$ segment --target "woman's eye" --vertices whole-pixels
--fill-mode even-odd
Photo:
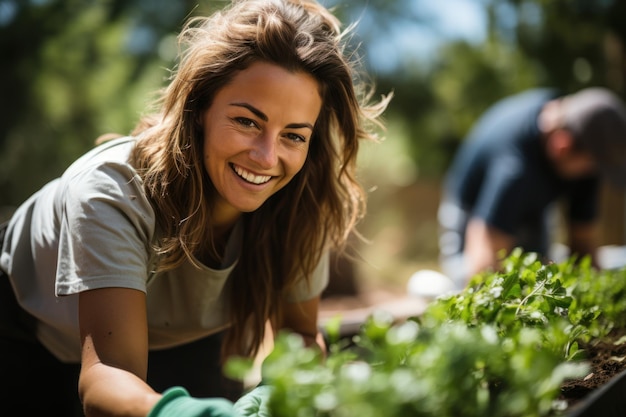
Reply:
[[[285,136],[290,140],[294,141],[295,142],[306,142],[306,138],[303,136],[298,134],[292,133],[287,133]]]
[[[233,119],[239,124],[246,127],[256,127],[256,123],[252,120],[248,118],[244,117],[237,117]]]

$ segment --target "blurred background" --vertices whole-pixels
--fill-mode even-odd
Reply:
[[[499,98],[533,86],[552,86],[569,93],[588,86],[606,86],[625,98],[626,0],[323,0],[346,24],[358,21],[351,46],[358,51],[380,94],[396,92],[385,117],[388,128],[382,143],[363,146],[360,176],[369,193],[369,211],[359,230],[370,243],[355,243],[360,260],[346,265],[344,278],[359,289],[378,288],[401,292],[410,275],[419,268],[437,269],[437,226],[435,221],[441,178],[460,141],[482,111]],[[164,85],[177,56],[176,35],[187,16],[205,14],[226,5],[227,1],[151,0],[0,0],[0,221],[43,184],[62,173],[66,166],[91,147],[98,135],[109,132],[128,133],[145,110],[154,91]],[[603,191],[602,244],[624,244],[625,195],[608,187]]]

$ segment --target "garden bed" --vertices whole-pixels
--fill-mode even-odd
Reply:
[[[618,343],[626,332],[614,332],[605,339],[581,344],[581,348],[586,354],[586,359],[590,365],[590,369],[585,377],[563,381],[559,398],[567,403],[567,417],[622,417],[626,415],[626,343]],[[323,325],[334,317],[341,316],[340,335],[346,340],[350,340],[357,335],[361,326],[374,311],[382,309],[392,314],[396,323],[400,323],[409,317],[421,314],[426,308],[428,300],[411,297],[394,296],[386,293],[381,304],[372,304],[370,297],[359,298],[341,297],[334,298],[325,303],[321,321]]]
[[[566,417],[622,417],[626,415],[626,343],[618,343],[626,332],[614,332],[605,339],[581,344],[581,348],[586,354],[586,359],[590,365],[590,370],[584,377],[564,381],[561,387],[561,393],[558,399],[567,402]],[[421,314],[429,301],[412,297],[393,296],[386,294],[382,304],[371,304],[369,296],[362,299],[335,298],[326,303],[322,316],[323,324],[339,314],[342,318],[339,333],[346,340],[350,340],[357,335],[361,326],[374,311],[382,309],[392,314],[396,323],[400,323],[411,316]],[[346,311],[342,306],[350,306]]]
[[[465,290],[420,305],[418,300],[407,297],[362,306],[354,305],[342,313],[329,308],[331,301],[324,303],[322,322],[330,349],[324,361],[318,352],[303,348],[301,338],[291,334],[278,335],[273,351],[264,362],[264,380],[273,388],[269,406],[272,417],[286,417],[295,415],[412,417],[436,415],[442,417],[488,415],[492,417],[542,417],[555,416],[578,417],[610,417],[626,415],[619,407],[626,397],[624,333],[615,329],[626,329],[626,269],[615,271],[596,271],[587,260],[568,260],[559,264],[542,264],[531,254],[523,254],[517,251],[505,260],[503,271],[476,277]]]
[[[568,404],[564,412],[567,417],[621,417],[626,415],[626,349],[625,331],[613,331],[601,340],[593,340],[587,343],[581,342],[579,347],[590,367],[588,373],[580,378],[565,380],[562,384],[558,399]],[[358,335],[359,331],[368,318],[376,311],[385,311],[391,315],[395,324],[401,323],[411,317],[420,316],[433,300],[384,291],[347,296],[336,296],[325,299],[322,304],[321,319],[322,328],[334,318],[340,318],[338,332],[340,337],[347,341]],[[354,346],[350,342],[345,345]],[[621,406],[622,401],[625,405]]]
[[[582,378],[565,381],[562,385],[560,398],[568,402],[569,417],[593,417],[597,416],[610,417],[621,417],[626,415],[626,361],[626,343],[615,343],[622,340],[623,332],[615,332],[604,340],[597,340],[583,345],[582,347],[587,353],[587,359],[591,366],[589,374]]]

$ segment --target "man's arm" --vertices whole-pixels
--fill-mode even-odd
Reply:
[[[598,227],[597,223],[570,223],[568,226],[568,232],[570,251],[572,255],[576,255],[580,257],[590,255],[594,266],[598,267],[597,261],[598,237]]]
[[[514,241],[513,236],[505,233],[496,228],[489,225],[482,219],[475,217],[469,220],[466,231],[464,255],[467,271],[467,281],[473,276],[487,269],[500,269],[498,254],[503,250],[508,254],[513,249]]]

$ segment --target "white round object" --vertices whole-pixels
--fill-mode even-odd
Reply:
[[[458,292],[458,289],[452,279],[437,271],[433,270],[418,270],[409,279],[407,285],[407,291],[408,295],[432,298],[447,294]]]

